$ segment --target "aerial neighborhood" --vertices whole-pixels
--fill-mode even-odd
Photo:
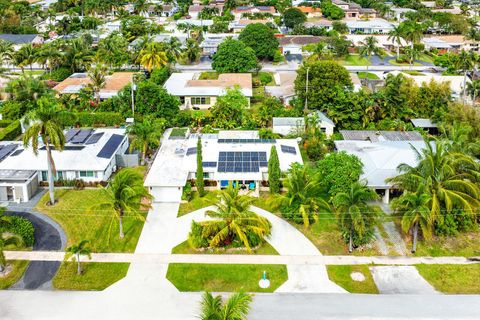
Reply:
[[[0,0],[0,320],[35,319],[200,319],[204,320],[283,319],[478,319],[480,294],[480,2],[471,0],[349,0]]]

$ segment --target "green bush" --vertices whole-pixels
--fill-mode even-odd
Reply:
[[[11,120],[0,120],[0,128],[5,128],[11,124],[12,124],[13,121]]]
[[[209,245],[208,241],[206,237],[204,237],[203,232],[204,227],[199,223],[192,221],[191,228],[191,230],[188,237],[188,241],[191,247],[194,248],[205,248],[209,246]]]
[[[192,196],[192,184],[189,182],[187,182],[183,189],[182,196],[182,200],[189,201],[191,200]]]
[[[0,132],[0,141],[4,141],[13,140],[18,137],[21,133],[21,128],[20,121],[16,120],[6,127],[1,131]]]
[[[163,68],[153,70],[150,76],[150,81],[151,81],[158,85],[163,85],[169,77],[171,73],[169,68],[167,67],[161,67]]]
[[[70,69],[71,68],[61,67],[59,68],[54,70],[53,69],[51,73],[46,73],[42,76],[43,78],[48,80],[52,80],[56,82],[60,82],[64,80],[69,77],[72,73]]]
[[[33,246],[34,242],[34,228],[32,223],[28,220],[22,217],[18,216],[11,216],[11,223],[6,226],[3,231],[11,232],[21,237],[27,247]]]
[[[125,119],[120,113],[112,112],[102,112],[92,113],[84,112],[80,112],[76,114],[76,119],[71,119],[65,122],[65,126],[73,126],[78,125],[82,127],[114,126],[121,125],[125,124]]]
[[[264,86],[271,82],[273,79],[272,75],[270,73],[262,72],[260,72],[258,77],[260,81]]]
[[[14,120],[19,119],[26,113],[27,109],[26,105],[16,101],[10,101],[12,100],[4,102],[1,106],[1,112],[3,119],[10,120]]]

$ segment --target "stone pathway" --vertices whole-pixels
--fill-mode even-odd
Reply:
[[[388,255],[389,253],[389,249],[380,232],[379,228],[376,226],[375,225],[374,231],[374,235],[376,239],[375,245],[376,245],[379,251],[382,255]]]
[[[398,254],[403,255],[407,255],[408,251],[401,235],[398,231],[394,223],[395,222],[390,221],[388,222],[383,223],[383,227],[388,236],[388,237],[390,241],[393,245],[394,249]]]

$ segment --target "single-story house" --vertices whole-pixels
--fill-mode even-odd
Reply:
[[[317,20],[303,23],[305,24],[303,25],[307,28],[313,27],[324,28],[328,31],[333,30],[333,22],[332,20],[324,19],[319,19]]]
[[[359,33],[364,34],[387,34],[393,29],[394,25],[386,20],[378,18],[374,19],[368,20],[344,20],[351,34]]]
[[[398,44],[391,37],[390,40],[388,35],[378,34],[371,35],[367,34],[349,34],[345,36],[355,47],[362,46],[361,42],[364,42],[366,38],[370,36],[374,36],[377,41],[377,45],[382,48],[389,51],[396,52]],[[400,47],[407,47],[410,43],[401,38],[401,43]]]
[[[117,95],[119,91],[120,91],[128,85],[132,83],[134,72],[116,72],[111,75],[105,76],[105,86],[99,91],[100,99],[107,99]],[[53,89],[60,95],[67,94],[78,94],[82,89],[86,88],[91,81],[87,73],[75,73],[56,85]]]
[[[224,6],[223,5],[219,5],[211,4],[209,5],[190,5],[188,9],[188,15],[193,19],[198,19],[200,11],[201,13],[204,8],[215,8],[217,9],[219,14],[221,14],[223,11]]]
[[[107,181],[111,175],[118,167],[138,165],[138,155],[126,155],[129,145],[128,138],[124,129],[72,129],[65,132],[66,143],[63,151],[52,150],[52,154],[57,172],[55,179],[62,180],[83,180],[87,182],[96,182]],[[25,148],[22,143],[17,141],[9,142],[3,141],[0,146],[0,201],[9,201],[26,202],[34,195],[40,182],[48,182],[47,153],[44,146],[40,144],[37,156],[30,148]]]
[[[216,103],[217,97],[225,94],[227,88],[238,86],[243,94],[249,99],[253,96],[252,85],[252,77],[250,73],[244,73],[220,74],[216,80],[198,80],[199,73],[186,72],[184,73],[173,73],[165,83],[164,88],[172,95],[179,97],[181,104],[181,108],[186,109],[208,109]]]
[[[283,135],[283,136],[299,134],[305,129],[305,117],[273,117],[272,124],[272,131],[275,133]],[[317,111],[308,116],[317,116],[317,124],[323,133],[324,132],[327,138],[331,137],[334,131],[335,125],[323,112]]]
[[[347,19],[350,18],[358,19],[360,18],[375,19],[377,15],[376,10],[369,8],[363,8],[358,4],[354,2],[348,2],[341,0],[332,0],[332,4],[333,4],[340,8],[345,12],[345,16]]]
[[[208,189],[225,189],[229,184],[238,185],[242,193],[248,192],[258,197],[260,190],[268,190],[268,162],[272,146],[276,146],[279,159],[280,169],[284,172],[288,170],[293,163],[303,163],[298,144],[296,139],[260,139],[257,131],[221,131],[217,134],[189,134],[185,139],[164,139],[145,180],[145,185],[153,197],[153,202],[176,202],[180,201],[183,189],[187,181],[195,179],[197,168],[197,143],[199,136],[202,140],[202,163],[205,181]]]
[[[395,177],[399,173],[397,169],[400,164],[405,163],[414,166],[419,162],[412,146],[418,150],[425,148],[425,143],[420,133],[413,131],[409,132],[391,131],[347,131],[341,131],[344,139],[335,141],[335,146],[337,151],[343,151],[356,156],[360,159],[363,164],[363,172],[361,176],[362,180],[366,181],[367,185],[381,195],[383,203],[389,203],[390,199],[390,193],[394,187],[391,183],[386,182],[387,179]]]
[[[423,118],[415,118],[417,119],[412,119],[410,120],[412,124],[415,128],[420,128],[426,130],[429,134],[433,135],[437,135],[438,133],[438,128],[437,124],[432,121],[431,119]]]
[[[441,54],[449,52],[458,52],[462,50],[478,52],[479,50],[479,46],[478,42],[473,40],[467,39],[462,35],[436,35],[432,37],[426,37],[422,39],[422,42],[425,46],[425,50],[430,50],[435,49]]]
[[[39,45],[43,44],[44,40],[43,36],[35,34],[0,34],[0,39],[12,43],[14,50],[18,50],[21,46],[26,44]]]
[[[152,5],[148,6],[146,13],[149,17],[155,17],[153,16],[164,17],[168,17],[172,16],[178,11],[178,7],[173,5],[166,5],[161,4],[163,5]]]
[[[255,20],[243,19],[239,19],[241,20],[234,21],[229,24],[229,29],[234,33],[242,33],[240,32],[249,25],[251,24],[262,23],[260,24],[274,23],[270,20]]]
[[[288,106],[292,98],[295,97],[294,82],[297,76],[297,73],[293,71],[286,71],[284,72],[278,72],[274,74],[274,78],[276,85],[272,86],[265,86],[265,93],[269,95],[277,98],[281,100],[284,105]]]
[[[279,37],[278,38],[280,51],[285,55],[292,54],[303,54],[302,48],[306,45],[320,42],[324,37],[308,35],[287,35]]]
[[[315,8],[311,6],[297,6],[296,8],[306,15],[308,17],[320,17],[322,16],[322,12],[320,8]]]
[[[276,13],[275,7],[271,6],[237,6],[232,12],[232,13],[235,17],[236,20],[241,20],[239,19],[244,18],[244,14],[253,14],[258,13],[275,15]]]
[[[239,35],[237,34],[219,34],[207,33],[203,35],[203,41],[199,44],[200,48],[202,48],[202,53],[205,55],[214,55],[217,51],[218,46],[226,39],[229,37],[234,38],[232,39],[237,39]]]
[[[409,8],[392,7],[388,13],[387,12],[387,16],[391,19],[393,19],[399,22],[404,22],[402,21],[406,20],[405,15],[409,12],[416,12],[416,10]]]

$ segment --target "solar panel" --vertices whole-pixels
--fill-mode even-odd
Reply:
[[[217,166],[217,162],[202,162],[202,166],[205,167],[215,167]]]
[[[277,141],[274,139],[218,139],[217,142],[220,143],[262,143],[274,143]]]
[[[265,166],[269,165],[266,161],[266,152],[258,152],[256,151],[252,152],[248,151],[240,152],[219,152],[218,169],[217,167],[218,172],[258,172],[261,165],[260,159],[265,159]]]
[[[14,144],[8,144],[10,145],[6,145],[1,148],[0,149],[0,161],[4,161],[2,160],[4,159],[16,149],[17,149],[18,145]]]
[[[24,149],[20,149],[15,151],[10,155],[12,156],[16,156],[20,154],[24,151]]]
[[[116,151],[122,142],[124,138],[124,136],[115,134],[113,134],[106,143],[97,155],[97,157],[104,158],[110,159],[112,156]]]
[[[71,143],[84,143],[93,132],[93,130],[91,129],[87,129],[83,130],[82,128],[71,140]]]
[[[86,142],[85,144],[93,144],[98,142],[101,137],[102,137],[104,133],[102,132],[98,133],[96,133],[90,136]]]
[[[65,134],[65,138],[67,142],[70,142],[75,135],[81,130],[79,129],[71,129]]]
[[[281,145],[281,151],[285,153],[296,154],[297,154],[296,149],[293,147],[289,146]]]
[[[193,148],[188,148],[186,154],[188,156],[194,154],[198,153],[197,152],[197,147],[191,147]]]

